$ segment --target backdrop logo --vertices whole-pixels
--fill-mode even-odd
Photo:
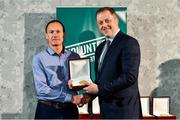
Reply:
[[[68,49],[79,54],[81,57],[81,58],[88,57],[89,57],[92,63],[94,60],[94,56],[96,48],[105,38],[104,36],[102,37],[101,37],[89,40],[82,42],[81,42],[67,46],[65,47]]]

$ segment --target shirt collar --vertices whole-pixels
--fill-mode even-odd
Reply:
[[[51,55],[52,55],[56,54],[52,48],[48,47],[47,50],[47,52]],[[66,53],[67,52],[64,46],[63,50],[64,48],[64,53]]]
[[[120,31],[119,27],[118,29],[115,33],[113,38],[114,40],[114,38],[118,33]]]
[[[49,47],[48,46],[47,51],[48,53],[52,55],[55,54],[54,50]]]
[[[120,30],[119,28],[115,33],[113,37],[113,38],[106,38],[106,39],[110,40],[111,44],[113,40],[116,35],[117,35]]]

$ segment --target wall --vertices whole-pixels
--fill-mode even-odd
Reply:
[[[36,106],[36,102],[33,79],[32,76],[31,65],[32,55],[46,47],[46,41],[43,33],[45,24],[47,21],[55,17],[56,6],[124,6],[128,8],[128,34],[129,34],[138,39],[141,47],[141,63],[139,77],[139,83],[141,95],[144,96],[150,95],[155,96],[171,96],[171,113],[175,114],[180,119],[180,89],[179,91],[180,79],[180,0],[115,0],[111,1],[107,0],[37,0],[0,0],[0,118],[4,119],[19,118],[33,118]]]

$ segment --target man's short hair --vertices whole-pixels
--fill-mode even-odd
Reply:
[[[63,32],[65,33],[65,28],[63,24],[63,23],[58,20],[52,20],[48,22],[45,28],[45,32],[47,33],[47,29],[49,25],[49,24],[57,22],[57,23],[61,24],[63,28]]]
[[[97,14],[102,13],[100,12],[108,11],[112,14],[117,16],[117,15],[114,9],[110,7],[103,7],[99,9],[96,11],[96,16],[97,18]]]

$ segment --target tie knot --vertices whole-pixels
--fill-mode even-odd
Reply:
[[[107,39],[106,41],[106,45],[109,46],[111,42],[111,41]]]

